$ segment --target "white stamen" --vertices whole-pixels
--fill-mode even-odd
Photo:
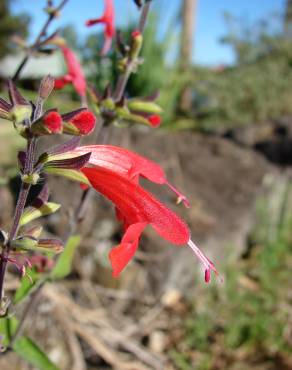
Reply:
[[[205,270],[205,281],[208,282],[209,282],[210,278],[210,271],[214,271],[217,276],[218,274],[218,273],[214,265],[213,264],[204,254],[193,242],[190,238],[188,245],[191,248],[202,264]]]

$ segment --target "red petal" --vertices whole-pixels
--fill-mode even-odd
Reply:
[[[92,132],[95,127],[96,119],[93,113],[89,111],[86,110],[81,112],[73,118],[70,122],[71,123],[79,130],[81,135],[86,135]]]
[[[62,118],[59,114],[59,113],[52,111],[54,112],[50,112],[44,116],[43,121],[46,127],[53,133],[57,133],[61,132],[62,128]]]
[[[77,93],[81,96],[85,96],[86,92],[86,82],[82,68],[76,56],[72,50],[66,46],[61,46],[61,50],[64,56],[64,58],[66,62],[68,70],[68,72],[67,76],[69,76],[70,80],[74,86]]]
[[[95,19],[90,19],[86,21],[86,26],[91,26],[96,24],[103,23],[105,24],[105,41],[102,50],[101,55],[106,55],[110,49],[112,42],[112,40],[115,34],[115,30],[114,17],[115,19],[114,11],[114,7],[113,0],[105,0],[105,8],[103,16],[99,18]]]
[[[116,247],[112,249],[109,255],[110,260],[112,265],[113,273],[113,277],[118,277],[121,272],[126,266],[133,257],[137,249],[139,241],[141,234],[147,225],[147,223],[135,223],[128,227],[124,235],[120,244]]]
[[[155,183],[167,185],[184,203],[189,208],[189,203],[186,197],[173,186],[168,181],[161,167],[154,162],[131,151],[119,147],[107,145],[90,145],[76,148],[75,152],[79,154],[83,154],[91,152],[91,156],[89,162],[89,164],[109,169],[122,175],[127,177],[134,182],[138,182],[140,175]]]
[[[156,127],[160,126],[161,122],[161,117],[158,115],[152,115],[148,117],[148,122],[152,125],[150,126]]]
[[[54,86],[55,89],[62,89],[63,87],[69,83],[69,81],[63,77],[61,78],[55,79]]]
[[[107,169],[101,168],[97,169],[89,168],[85,168],[81,170],[87,177],[93,187],[114,203],[129,225],[139,222],[145,222],[150,224],[160,236],[172,243],[179,245],[186,244],[189,239],[189,229],[182,219],[177,216],[174,212],[161,203],[151,194],[146,191],[140,186],[130,181],[124,177]]]
[[[133,152],[119,147],[107,145],[90,145],[76,148],[75,152],[79,154],[84,154],[90,152],[92,152],[89,163],[98,166],[109,169],[137,182],[140,175],[155,183],[162,184],[166,182],[164,171],[156,163]]]

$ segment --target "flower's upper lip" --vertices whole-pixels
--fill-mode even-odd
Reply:
[[[166,184],[178,197],[178,201],[183,201],[186,206],[189,207],[189,203],[186,197],[173,186],[169,182],[166,177],[164,172],[160,166],[154,162],[141,156],[138,154],[128,150],[116,146],[106,145],[90,145],[86,146],[78,147],[73,151],[82,154],[91,152],[89,163],[96,166],[107,168],[122,175],[126,176],[134,181],[138,182],[140,175],[151,181],[158,184]]]

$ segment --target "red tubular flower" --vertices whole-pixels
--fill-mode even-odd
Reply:
[[[91,26],[97,24],[102,23],[106,26],[105,27],[104,31],[105,39],[101,54],[106,55],[110,49],[111,48],[112,40],[115,34],[115,30],[114,19],[115,18],[114,11],[114,7],[113,0],[105,0],[105,6],[104,13],[101,18],[94,19],[90,19],[86,21],[86,26]]]
[[[189,202],[186,197],[171,184],[168,181],[162,168],[154,162],[133,152],[120,147],[105,145],[91,145],[87,146],[78,147],[73,151],[78,155],[86,154],[90,152],[91,155],[88,163],[95,166],[106,168],[120,174],[121,175],[136,183],[139,181],[139,175],[155,183],[167,185],[178,197],[178,203],[183,202],[187,208],[190,206]]]
[[[137,249],[140,237],[143,231],[147,225],[152,226],[159,235],[166,240],[176,245],[189,245],[202,263],[205,271],[205,281],[209,283],[211,271],[217,272],[214,266],[201,251],[191,240],[188,225],[171,210],[161,203],[151,194],[146,191],[136,182],[122,175],[118,172],[101,167],[95,168],[83,168],[82,171],[88,179],[93,188],[110,200],[115,204],[118,218],[123,222],[125,233],[120,244],[111,250],[109,256],[112,266],[114,277],[118,277],[121,272],[133,257]]]
[[[66,85],[71,83],[74,87],[76,91],[81,97],[85,96],[86,92],[86,81],[80,64],[76,56],[71,49],[66,46],[61,45],[60,48],[63,54],[64,58],[66,62],[68,71],[66,75],[56,79],[55,82],[55,89],[61,89]]]
[[[117,217],[123,224],[125,232],[120,244],[110,252],[110,258],[113,270],[113,276],[117,277],[134,255],[137,248],[141,234],[147,225],[151,225],[161,237],[174,244],[179,245],[188,244],[202,264],[205,272],[205,281],[209,282],[212,271],[217,272],[214,266],[190,238],[189,228],[176,214],[139,185],[139,177],[141,176],[155,183],[168,185],[178,196],[180,201],[184,202],[187,207],[189,204],[185,196],[183,195],[169,183],[162,169],[155,163],[131,151],[118,147],[106,145],[91,145],[77,148],[67,154],[83,155],[90,152],[91,156],[87,164],[95,168],[85,168],[81,170],[88,179],[92,187],[115,204]]]

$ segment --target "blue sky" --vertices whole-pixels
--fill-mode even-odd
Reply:
[[[198,8],[194,54],[193,58],[196,63],[212,65],[223,63],[232,63],[233,59],[232,49],[219,43],[219,38],[225,34],[226,28],[223,17],[223,12],[227,11],[235,15],[244,17],[250,22],[254,21],[265,16],[272,12],[283,12],[286,0],[198,0]],[[93,30],[83,26],[86,19],[98,17],[102,13],[103,7],[103,0],[69,0],[63,12],[62,18],[55,23],[55,27],[71,23],[73,23],[81,36],[88,34]],[[32,36],[37,33],[44,21],[46,15],[41,11],[46,1],[38,0],[15,0],[12,10],[16,13],[24,11],[30,13],[33,21],[31,27],[31,32]],[[132,0],[115,0],[117,24],[122,25],[127,23],[136,19],[138,14]],[[154,0],[156,6],[160,7],[161,13],[161,32],[165,29],[169,21],[175,17],[182,0]],[[58,0],[54,1],[58,4]]]

